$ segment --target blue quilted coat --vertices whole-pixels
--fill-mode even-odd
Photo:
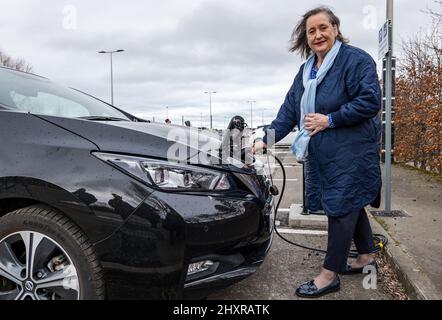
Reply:
[[[379,208],[381,185],[380,155],[381,125],[379,114],[381,107],[381,92],[375,62],[365,51],[344,43],[332,67],[321,84],[317,87],[316,106],[316,112],[326,115],[331,113],[336,128],[323,131],[312,137],[309,146],[309,159],[318,165],[320,196],[323,208],[328,216],[340,216],[355,212],[370,204]],[[304,90],[302,79],[303,70],[302,66],[294,81],[276,118],[269,128],[274,130],[275,142],[281,141],[300,121],[300,103]],[[263,142],[268,142],[265,136]]]

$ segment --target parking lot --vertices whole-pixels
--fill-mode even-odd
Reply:
[[[292,300],[299,299],[294,293],[295,288],[302,283],[312,279],[319,272],[323,259],[322,254],[305,250],[286,243],[275,234],[272,248],[265,262],[257,273],[248,279],[210,295],[209,299],[225,300],[229,299],[234,300],[240,299],[253,300]],[[286,226],[288,218],[288,209],[292,203],[302,203],[302,166],[297,163],[287,149],[276,153],[283,161],[287,175],[287,186],[279,211],[277,221],[279,220],[281,233],[289,240],[307,246],[322,249],[326,248],[327,236],[325,231],[301,230],[290,229]],[[349,276],[341,276],[341,291],[321,298],[322,299],[368,300],[392,299],[382,288],[383,283],[379,282],[375,290],[371,289],[367,290],[363,288],[364,275],[353,275]],[[274,173],[275,185],[282,186],[281,170]]]

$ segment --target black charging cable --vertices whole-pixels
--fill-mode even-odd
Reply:
[[[269,170],[269,174],[271,181],[273,187],[273,177],[271,173],[269,154],[277,161],[282,170],[283,178],[283,183],[279,199],[277,203],[276,208],[273,203],[274,215],[273,228],[275,232],[281,239],[290,244],[304,249],[325,254],[328,253],[324,250],[313,248],[296,243],[287,239],[279,233],[276,225],[277,217],[277,213],[282,199],[285,191],[286,183],[286,174],[284,166],[281,160],[274,154],[270,153],[268,149],[264,149],[264,153],[267,154],[267,159]],[[373,234],[373,238],[375,247],[373,253],[377,253],[381,251],[388,243],[388,239],[383,235],[377,234]],[[354,258],[358,258],[358,254],[357,250],[351,249],[348,257]]]

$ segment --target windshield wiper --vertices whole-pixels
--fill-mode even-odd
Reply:
[[[87,120],[94,121],[130,121],[129,119],[125,119],[113,117],[99,116],[87,116],[83,117],[79,117],[77,118]]]

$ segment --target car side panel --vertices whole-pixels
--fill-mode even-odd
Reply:
[[[135,210],[150,193],[149,189],[91,155],[91,151],[97,150],[96,146],[88,141],[72,133],[29,114],[18,112],[0,111],[0,134],[2,141],[0,145],[0,206],[2,199],[20,198],[31,199],[47,204],[62,211],[85,231],[93,243],[111,235]]]
[[[109,238],[97,245],[97,249],[100,253],[100,259],[104,268],[107,281],[107,290],[109,299],[134,299],[139,300],[178,299],[182,298],[184,283],[187,272],[187,265],[185,261],[185,222],[179,214],[171,210],[155,197],[150,196],[145,201],[129,218],[123,226]]]

